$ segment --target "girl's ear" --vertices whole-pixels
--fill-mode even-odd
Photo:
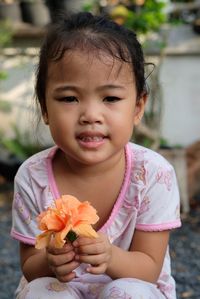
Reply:
[[[143,116],[145,110],[145,106],[147,101],[148,96],[146,93],[140,97],[136,102],[136,104],[134,116],[134,125],[136,125],[137,126],[140,122]]]
[[[44,123],[47,125],[49,124],[48,120],[48,116],[47,112],[44,112],[42,116],[43,118]]]

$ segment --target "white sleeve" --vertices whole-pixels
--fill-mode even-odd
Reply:
[[[36,218],[39,212],[33,191],[31,187],[30,179],[27,172],[22,174],[18,173],[16,176],[14,184],[14,195],[12,211],[12,223],[11,236],[16,239],[20,241],[31,245],[35,245],[35,238],[40,232],[37,227]]]
[[[137,230],[152,231],[157,231],[166,230],[174,228],[181,226],[180,215],[180,200],[176,177],[175,172],[172,166],[167,162],[157,167],[151,163],[148,167],[147,172],[148,183],[146,187],[141,196],[140,208],[139,208],[137,221],[136,226]]]

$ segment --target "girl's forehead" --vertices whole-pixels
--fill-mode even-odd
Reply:
[[[82,73],[86,75],[88,71],[99,74],[103,73],[106,78],[111,78],[111,77],[116,79],[120,77],[128,79],[132,81],[134,77],[134,75],[131,64],[121,60],[120,58],[112,56],[112,55],[105,52],[101,50],[97,51],[89,51],[83,50],[84,51],[78,50],[69,50],[65,52],[62,58],[55,62],[49,62],[48,73],[50,77],[55,75],[58,71],[61,77],[63,73],[64,75],[69,74],[74,75]]]

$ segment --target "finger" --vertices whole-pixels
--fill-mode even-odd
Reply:
[[[106,258],[106,254],[104,253],[105,254],[93,255],[77,255],[75,256],[75,260],[80,262],[83,263],[87,263],[93,265],[98,265],[102,263],[107,262],[108,258]]]
[[[77,248],[75,248],[75,252],[78,254],[92,254],[92,255],[104,253],[106,251],[105,246],[105,244],[101,242],[102,243],[97,243],[86,245],[82,245]]]
[[[57,279],[61,282],[69,282],[76,277],[76,276],[75,272],[72,272],[68,274],[63,276],[57,276]]]
[[[76,261],[73,261],[67,264],[63,265],[62,265],[58,267],[53,267],[53,271],[56,275],[57,276],[62,277],[60,276],[65,276],[67,275],[76,269],[80,264],[80,263]]]
[[[73,246],[69,243],[63,244],[65,245],[61,248],[55,248],[52,241],[51,241],[48,247],[47,246],[47,251],[52,254],[55,255],[59,255],[63,253],[66,253],[72,250],[73,248]]]
[[[79,246],[92,244],[102,242],[102,239],[98,238],[93,238],[81,237],[81,236],[79,237],[71,244],[75,247],[79,247]]]
[[[90,266],[86,268],[86,271],[92,274],[101,274],[105,273],[105,272],[107,268],[107,264],[105,263],[102,264],[97,266]]]
[[[70,262],[74,259],[75,255],[75,252],[73,251],[72,251],[58,255],[48,254],[47,257],[49,265],[56,266],[54,267],[69,263]]]

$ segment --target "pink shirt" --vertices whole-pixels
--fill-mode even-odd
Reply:
[[[180,215],[180,204],[179,195],[175,173],[173,167],[161,156],[157,153],[151,150],[129,142],[125,148],[126,160],[126,169],[121,190],[110,215],[106,222],[100,230],[107,235],[112,243],[126,250],[129,249],[135,229],[145,231],[156,231],[169,230],[181,226]],[[41,233],[37,227],[36,218],[38,214],[52,204],[53,200],[60,196],[54,177],[52,167],[52,159],[58,147],[54,147],[43,151],[31,157],[22,164],[15,178],[15,188],[13,206],[13,223],[11,232],[11,236],[20,241],[31,245],[35,245],[35,236]],[[175,282],[171,275],[169,250],[167,250],[162,270],[157,283],[159,289],[170,299],[176,298],[175,291]]]

